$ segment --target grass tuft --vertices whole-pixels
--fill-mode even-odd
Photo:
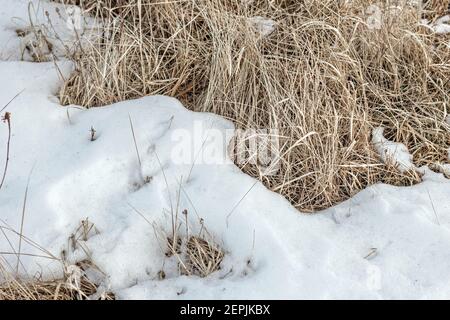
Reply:
[[[391,165],[383,163],[371,144],[371,133],[374,127],[384,126],[387,139],[405,144],[413,156],[414,163],[418,166],[448,163],[448,150],[450,146],[450,126],[445,120],[449,112],[450,98],[450,57],[449,36],[437,34],[421,22],[422,12],[408,1],[394,8],[382,1],[379,28],[373,28],[368,8],[380,2],[368,0],[341,1],[331,0],[310,0],[306,1],[282,0],[271,1],[191,0],[171,1],[135,0],[104,0],[93,2],[80,0],[75,3],[83,5],[102,22],[101,36],[85,53],[74,56],[75,71],[60,90],[61,103],[96,107],[146,95],[161,94],[177,97],[191,110],[216,113],[234,121],[239,129],[276,129],[280,138],[280,170],[270,175],[261,175],[261,167],[247,163],[239,164],[243,171],[259,179],[269,188],[283,195],[297,208],[306,212],[321,210],[347,199],[367,186],[381,181],[399,185],[411,185],[420,181],[419,174],[400,171]],[[261,32],[261,25],[254,25],[260,19],[274,20],[272,32]]]

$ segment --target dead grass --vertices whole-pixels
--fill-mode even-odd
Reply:
[[[88,219],[81,221],[80,225],[73,234],[69,237],[68,250],[72,251],[80,248],[85,251],[88,258],[72,264],[66,260],[67,251],[62,251],[62,258],[57,258],[26,237],[17,233],[13,230],[6,226],[0,226],[0,230],[6,241],[11,244],[10,238],[6,233],[12,233],[20,236],[26,242],[32,245],[43,253],[42,254],[32,256],[58,261],[61,265],[62,271],[62,276],[52,279],[43,279],[39,274],[35,276],[29,276],[25,269],[25,274],[19,274],[18,266],[24,266],[20,261],[20,252],[12,251],[17,257],[17,266],[15,269],[3,256],[5,253],[0,254],[0,300],[90,300],[94,299],[99,300],[116,300],[113,292],[101,290],[97,279],[102,279],[106,276],[95,264],[92,260],[84,243],[91,235],[99,233],[93,224]],[[92,281],[88,276],[88,274],[96,278],[97,282]]]
[[[220,269],[220,265],[224,257],[224,254],[222,250],[216,243],[212,241],[208,241],[203,238],[195,236],[191,236],[188,240],[187,245],[187,252],[188,262],[187,267],[191,273],[195,273],[200,275],[204,277]]]
[[[14,277],[4,269],[0,263],[0,301],[3,300],[86,300],[96,294],[98,289],[97,285],[91,281],[83,274],[79,279],[76,279],[67,272],[65,277],[61,279],[56,279],[49,281],[45,281],[38,278],[32,279],[18,279]],[[107,292],[100,295],[97,299],[102,300],[114,300],[115,296],[111,292]]]
[[[168,258],[173,257],[177,260],[178,265],[178,269],[181,275],[196,275],[202,277],[206,277],[220,269],[225,253],[223,250],[203,226],[197,235],[194,234],[184,233],[179,230],[176,231],[174,243],[172,236],[167,238],[167,250],[166,255]]]
[[[446,121],[450,100],[450,49],[447,45],[448,37],[436,35],[428,28],[417,23],[421,17],[416,9],[405,3],[399,10],[389,10],[387,4],[383,8],[381,29],[370,28],[368,17],[364,15],[369,5],[379,2],[367,0],[344,1],[328,0],[256,0],[252,1],[206,0],[155,1],[151,0],[103,0],[94,2],[78,0],[77,4],[85,5],[103,21],[103,36],[85,53],[74,57],[76,70],[60,90],[61,103],[95,107],[146,95],[163,94],[177,97],[191,110],[212,112],[233,120],[239,128],[268,128],[278,130],[280,138],[280,170],[274,175],[263,175],[259,165],[240,164],[243,171],[262,180],[267,187],[282,194],[297,208],[307,212],[323,209],[350,197],[367,186],[381,181],[398,185],[410,185],[420,181],[420,175],[415,172],[402,173],[391,165],[382,163],[370,142],[373,127],[385,126],[388,139],[404,143],[413,155],[415,164],[435,166],[448,162],[448,149],[450,145],[450,127]],[[275,31],[267,36],[260,35],[251,18],[257,15],[276,21]]]
[[[170,232],[164,229],[161,224],[149,221],[142,212],[130,205],[133,210],[142,217],[153,229],[156,237],[161,244],[161,248],[164,252],[167,259],[174,259],[178,267],[178,273],[181,275],[194,275],[202,277],[206,277],[215,272],[220,270],[222,262],[225,256],[225,252],[205,226],[203,219],[198,216],[193,220],[188,216],[188,212],[185,208],[180,214],[178,213],[179,203],[177,203],[177,208],[172,209],[170,213],[172,223]],[[166,277],[166,273],[163,269],[158,272],[158,279],[162,280]],[[178,194],[182,191],[178,189]],[[193,225],[189,221],[194,221]]]

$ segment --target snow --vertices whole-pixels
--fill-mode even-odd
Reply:
[[[31,51],[37,51],[47,61],[52,60],[52,55],[48,47],[50,45],[55,56],[60,57],[72,52],[80,46],[78,39],[84,39],[91,38],[95,33],[94,22],[91,18],[83,17],[81,10],[75,6],[65,6],[61,4],[49,3],[47,1],[37,0],[30,1],[26,0],[3,0],[0,12],[0,43],[2,43],[0,50],[0,60],[20,60],[33,61],[33,57],[28,48],[35,48]],[[83,46],[87,45],[89,41],[82,41]],[[45,35],[45,38],[40,35]]]
[[[25,190],[30,179],[23,234],[58,258],[64,249],[71,264],[87,256],[83,249],[69,250],[68,239],[83,219],[88,218],[100,232],[91,234],[84,245],[92,259],[107,276],[102,287],[112,289],[120,299],[301,299],[409,299],[450,299],[450,183],[443,176],[425,169],[424,182],[411,187],[397,187],[379,184],[370,187],[343,203],[314,215],[301,214],[279,195],[268,190],[259,182],[241,172],[224,153],[234,125],[219,116],[188,111],[173,97],[152,96],[87,110],[75,106],[61,107],[56,96],[62,83],[54,62],[34,63],[13,59],[21,44],[12,38],[10,17],[24,15],[26,1],[4,0],[0,15],[2,47],[8,50],[7,61],[0,61],[0,106],[4,105],[19,92],[23,91],[7,108],[12,120],[11,159],[4,187],[0,191],[0,225],[20,230]],[[180,275],[173,260],[166,257],[159,232],[171,233],[171,207],[177,207],[178,197],[180,210],[187,209],[191,232],[197,232],[203,219],[205,227],[226,252],[221,270],[206,278]],[[61,272],[60,264],[52,259],[22,255],[19,270],[22,275],[42,274],[49,278]],[[386,140],[378,128],[373,136],[380,149],[388,151],[405,169],[411,165],[406,149]],[[2,228],[10,242],[0,232],[0,256],[14,267],[17,260],[13,253],[18,251],[19,237],[9,230]],[[0,168],[6,159],[7,126],[0,122]],[[62,60],[57,64],[64,76],[68,76],[74,66]],[[21,253],[44,254],[23,240]],[[130,126],[130,117],[133,124],[139,156],[136,151]],[[76,283],[78,269],[69,266]],[[164,270],[166,279],[158,280],[159,270]],[[95,129],[95,140],[91,141],[91,128]]]
[[[433,26],[436,33],[441,34],[450,33],[450,23],[449,25],[450,19],[450,15],[446,15],[446,16],[440,18],[435,22],[434,26]]]
[[[450,15],[446,15],[437,19],[436,21],[430,21],[426,19],[422,19],[421,24],[427,26],[432,29],[432,30],[438,34],[445,34],[450,33],[450,23],[449,25],[450,19]]]
[[[383,134],[385,128],[379,127],[373,130],[372,135],[372,142],[381,158],[384,163],[391,162],[402,172],[416,168],[412,162],[413,158],[404,144],[400,143],[393,142],[386,139]]]
[[[250,18],[249,19],[249,20],[257,31],[259,32],[262,37],[265,37],[269,35],[275,31],[276,22],[270,19],[265,18],[260,16],[255,16]]]

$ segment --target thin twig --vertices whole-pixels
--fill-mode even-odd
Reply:
[[[8,168],[10,151],[11,131],[11,114],[8,112],[7,111],[2,119],[6,124],[7,122],[8,129],[8,133],[6,157],[5,165],[2,177],[0,184],[0,189],[2,189],[6,176]]]
[[[132,134],[135,147],[137,156],[139,163],[140,167],[142,167],[142,163],[141,160],[137,143],[134,128],[133,124],[130,114],[129,117],[130,126]]]
[[[440,224],[439,218],[437,213],[432,199],[430,193],[428,189],[427,190],[428,196],[430,200],[432,207],[434,213],[438,224],[439,226]]]
[[[24,89],[18,93],[0,110],[0,113],[4,111],[13,101],[25,91],[25,89]]]
[[[255,182],[250,188],[238,202],[233,208],[227,216],[226,219],[226,224],[228,228],[228,222],[229,218],[232,214],[234,211],[245,198],[250,192],[259,181],[255,181]]]
[[[21,250],[22,244],[23,232],[25,217],[26,207],[28,195],[29,186],[32,172],[34,168],[35,167],[33,167],[30,172],[29,176],[28,177],[24,198],[22,209],[22,213],[21,220],[19,235],[19,242],[18,246],[17,259],[16,272],[18,275],[18,270],[20,263]]]

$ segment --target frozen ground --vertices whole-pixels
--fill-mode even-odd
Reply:
[[[0,106],[4,105],[19,92],[24,91],[1,113],[10,112],[12,132],[9,168],[4,186],[0,191],[0,256],[14,268],[17,262],[18,236],[7,227],[19,231],[21,227],[23,202],[28,178],[29,186],[23,229],[24,235],[46,249],[46,254],[22,240],[21,254],[39,254],[47,257],[22,256],[19,270],[23,275],[41,273],[48,277],[60,272],[60,264],[48,258],[49,253],[59,257],[62,250],[67,250],[69,262],[83,259],[84,250],[69,250],[68,238],[77,228],[81,220],[88,217],[98,229],[85,243],[94,261],[108,276],[103,287],[113,289],[120,299],[181,299],[264,298],[285,299],[340,298],[347,299],[450,298],[450,182],[442,176],[425,170],[424,182],[414,187],[400,188],[381,184],[370,187],[344,203],[316,215],[301,215],[285,200],[242,172],[225,157],[220,133],[233,129],[232,124],[214,115],[188,111],[175,99],[159,96],[149,97],[89,110],[60,106],[56,95],[62,82],[53,63],[18,62],[13,53],[21,44],[14,39],[15,16],[27,19],[25,0],[3,0],[0,12],[0,47],[8,49],[7,61],[0,61]],[[206,278],[179,276],[174,263],[164,255],[161,239],[155,236],[155,229],[133,209],[140,211],[148,221],[170,233],[172,207],[177,204],[177,193],[181,194],[179,208],[187,210],[191,233],[200,228],[199,218],[227,253],[221,270]],[[6,124],[0,122],[0,169],[4,165],[8,132]],[[139,164],[130,128],[129,116],[132,120],[140,156]],[[61,61],[57,64],[65,77],[70,73],[72,65]],[[179,155],[183,151],[195,156],[193,161]],[[159,270],[166,272],[166,279],[158,280]],[[95,129],[94,141],[91,141],[91,128]]]

